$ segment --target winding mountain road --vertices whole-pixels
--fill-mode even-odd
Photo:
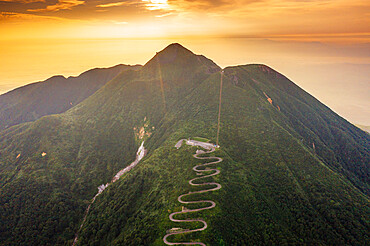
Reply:
[[[194,194],[199,194],[218,190],[222,188],[220,184],[213,182],[198,183],[194,181],[214,176],[219,174],[221,170],[209,168],[207,166],[222,162],[224,160],[219,157],[199,157],[199,155],[207,154],[211,153],[215,151],[215,145],[208,143],[201,142],[192,140],[185,140],[187,145],[191,145],[200,146],[208,151],[201,151],[199,150],[193,155],[195,159],[206,160],[216,159],[216,161],[206,163],[197,165],[192,169],[199,175],[203,175],[200,177],[194,178],[189,181],[189,184],[193,186],[208,186],[210,185],[215,186],[214,188],[197,191],[189,192],[178,197],[178,201],[183,204],[190,204],[209,203],[209,206],[201,208],[195,209],[188,209],[186,208],[182,210],[184,211],[171,213],[169,216],[170,220],[174,222],[199,222],[203,223],[203,227],[201,228],[190,230],[187,229],[185,230],[169,232],[163,239],[164,243],[168,245],[198,245],[207,246],[201,242],[169,242],[167,238],[174,235],[197,232],[207,229],[207,223],[202,219],[176,219],[173,217],[179,214],[184,214],[188,213],[197,212],[214,208],[217,204],[213,201],[209,200],[187,201],[181,199],[185,197]],[[177,148],[181,147],[181,145],[184,140],[180,140],[176,145]],[[206,175],[203,173],[207,173],[212,171],[213,173]]]

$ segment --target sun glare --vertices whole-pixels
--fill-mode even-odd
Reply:
[[[168,2],[167,4],[167,0],[142,0],[142,1],[147,3],[146,5],[149,10],[153,10],[168,9],[169,7]]]

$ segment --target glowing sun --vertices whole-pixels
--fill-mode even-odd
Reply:
[[[147,2],[147,4],[146,5],[149,10],[155,10],[164,9],[168,9],[169,7],[168,2],[167,4],[167,0],[142,0],[143,2]]]

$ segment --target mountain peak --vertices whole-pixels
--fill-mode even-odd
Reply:
[[[47,82],[57,80],[64,80],[67,78],[62,75],[56,75],[54,76],[53,76],[49,78],[44,82]]]
[[[219,66],[209,59],[203,56],[194,54],[193,52],[178,43],[172,43],[165,48],[159,52],[157,52],[155,56],[144,66],[147,69],[156,69],[160,63],[162,67],[163,66],[174,66],[176,65],[183,68],[189,68],[195,66],[201,67],[202,66],[207,70],[206,73],[212,73],[220,70]]]
[[[157,58],[162,62],[168,62],[172,61],[177,58],[189,57],[190,56],[195,56],[195,54],[194,53],[178,43],[173,43],[169,45],[164,49],[156,54],[155,58]]]
[[[173,43],[169,45],[163,50],[161,51],[165,52],[163,51],[176,50],[182,50],[189,53],[194,54],[194,53],[183,46],[181,44],[177,43]]]
[[[364,245],[368,238],[369,211],[370,135],[356,128],[286,78],[277,76],[270,68],[260,65],[238,66],[225,69],[223,76],[218,66],[204,56],[194,54],[178,44],[172,44],[155,56],[149,64],[139,70],[104,74],[94,73],[88,80],[77,78],[69,83],[39,84],[37,88],[0,97],[0,222],[0,245],[59,245],[75,242],[79,245],[87,245],[91,242],[107,245],[119,243],[128,246],[159,244],[171,235],[171,245],[189,239],[194,244],[220,245],[245,244],[247,238],[250,245],[268,244],[353,245]],[[179,139],[192,137],[201,142],[216,142],[219,134],[221,147],[207,159],[220,159],[214,162],[194,160],[191,152],[196,150],[190,147],[177,150],[174,146]],[[186,203],[212,201],[217,210],[196,215],[190,213],[195,207],[180,208],[184,192],[203,193],[201,197],[188,198]],[[191,230],[166,229],[183,226],[172,221],[172,216],[181,212],[183,221],[201,221],[210,228],[189,236]],[[150,151],[143,162],[130,164],[141,141]],[[97,189],[97,185],[111,183],[113,174],[128,172],[126,176],[112,185],[102,194],[104,186]],[[220,174],[213,180],[220,184],[221,192],[210,186],[210,177],[202,174],[213,170]],[[207,178],[197,185],[205,184],[204,191],[189,186],[189,179]],[[212,163],[214,169],[196,169]],[[212,208],[199,205],[197,211]],[[125,227],[121,234],[119,227]],[[97,85],[91,90],[92,83]]]

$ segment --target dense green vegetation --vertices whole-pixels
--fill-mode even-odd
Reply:
[[[263,65],[249,65],[226,69],[225,74],[232,78],[232,83],[241,88],[248,90],[253,90],[263,98],[265,92],[273,101],[273,107],[278,108],[282,114],[278,120],[281,126],[300,139],[303,144],[317,155],[325,164],[346,176],[355,185],[368,195],[370,194],[369,177],[369,145],[370,136],[336,114],[324,105],[283,76],[270,68]]]
[[[141,66],[118,65],[110,68],[97,68],[87,71],[76,77],[70,77],[66,78],[62,76],[54,76],[42,82],[33,83],[13,90],[0,96],[0,130],[22,123],[36,120],[46,115],[57,114],[64,112],[76,105],[91,95],[116,76],[123,71],[131,69],[138,70]]]
[[[163,245],[162,239],[168,229],[175,227],[193,228],[201,225],[172,223],[167,217],[171,212],[182,210],[176,197],[192,189],[187,180],[197,176],[191,168],[200,161],[192,157],[196,147],[185,146],[177,150],[174,146],[179,139],[200,136],[215,143],[217,122],[220,70],[212,61],[194,54],[178,45],[172,45],[158,54],[139,71],[125,71],[90,97],[64,114],[44,117],[33,123],[22,124],[0,132],[0,243],[6,245],[70,245],[89,200],[95,195],[97,185],[110,181],[114,174],[132,161],[139,143],[135,129],[144,126],[152,132],[145,137],[145,145],[150,151],[140,164],[109,187],[95,201],[79,237],[78,245]],[[222,172],[213,178],[224,187],[220,191],[194,196],[194,198],[209,198],[217,203],[216,208],[190,216],[205,218],[209,228],[203,232],[175,237],[179,241],[200,240],[208,245],[365,245],[369,239],[369,135],[351,125],[284,77],[266,66],[251,65],[225,68],[220,144],[222,148],[211,154],[225,159],[217,166]],[[273,99],[271,105],[266,97]]]
[[[191,139],[198,141],[205,142],[210,142],[210,140],[206,138],[202,137],[192,137]]]

